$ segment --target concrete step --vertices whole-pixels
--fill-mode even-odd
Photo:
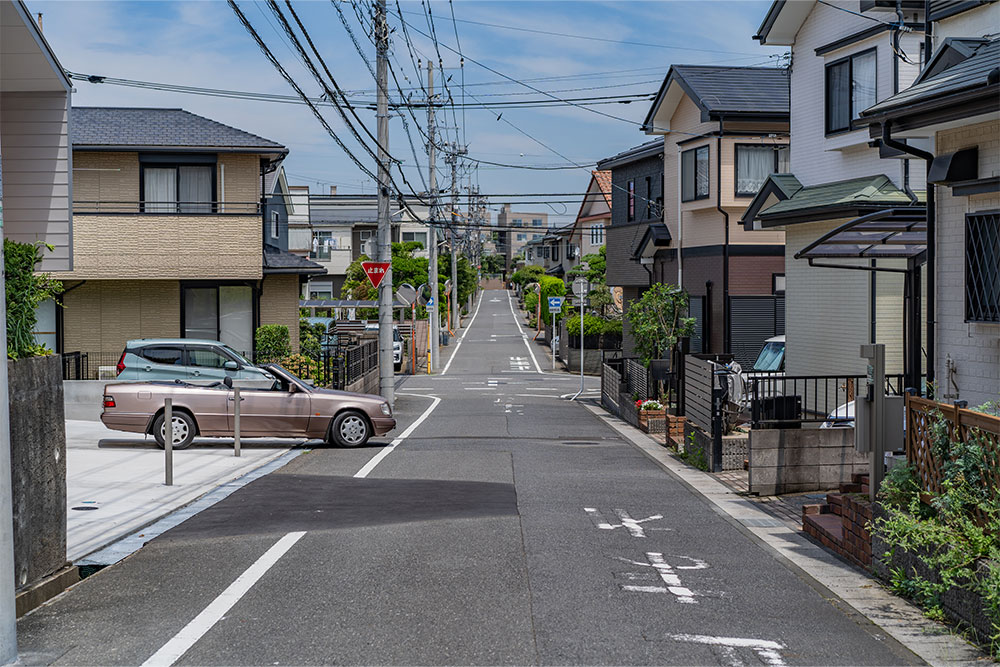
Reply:
[[[843,524],[840,516],[832,514],[811,514],[803,516],[803,526],[806,532],[810,532],[806,526],[813,527],[822,541],[823,537],[838,545],[842,543],[843,539]]]

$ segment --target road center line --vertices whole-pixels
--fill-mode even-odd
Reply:
[[[446,374],[457,355],[462,343],[473,324],[480,309],[483,299],[483,295],[481,294],[474,313],[467,326],[464,330],[456,345],[454,350],[445,367],[441,373],[442,376]]]
[[[406,395],[423,397],[432,399],[431,405],[395,439],[367,462],[354,476],[356,478],[366,478],[371,471],[390,453],[412,433],[433,411],[441,401],[441,398],[435,396],[422,394],[412,394],[400,392],[398,395]]]
[[[538,374],[544,374],[540,367],[531,347],[526,335],[522,330],[517,318],[516,312],[515,312],[512,299],[509,292],[507,294],[509,304],[514,322],[519,332],[531,358]]]
[[[168,667],[178,660],[228,612],[295,543],[305,535],[305,531],[287,533],[272,546],[199,614],[161,648],[143,663],[143,667]]]

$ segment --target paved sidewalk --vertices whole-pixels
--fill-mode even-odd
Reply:
[[[243,439],[240,458],[233,455],[232,439],[198,438],[189,449],[174,452],[174,486],[164,486],[164,453],[151,438],[107,429],[101,422],[67,420],[67,559],[73,562],[147,525],[218,487],[268,463],[294,447],[301,447],[307,441],[300,439]]]

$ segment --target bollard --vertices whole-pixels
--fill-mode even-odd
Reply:
[[[165,461],[165,485],[169,486],[173,486],[173,468],[172,455],[173,451],[172,446],[173,437],[172,410],[172,398],[165,398],[164,407],[163,435],[164,439]]]
[[[233,390],[234,396],[234,456],[241,457],[240,428],[240,409],[242,399],[240,395],[241,391],[239,387],[235,387]]]

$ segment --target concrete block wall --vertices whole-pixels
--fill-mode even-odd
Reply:
[[[14,581],[20,592],[66,566],[66,522],[67,518],[66,451],[61,360],[57,355],[8,361],[10,404],[10,424],[14,545]]]
[[[761,495],[770,495],[831,489],[851,481],[854,474],[868,472],[868,456],[857,453],[854,448],[854,430],[849,428],[818,429],[758,429],[750,431],[749,446],[749,491]]]

